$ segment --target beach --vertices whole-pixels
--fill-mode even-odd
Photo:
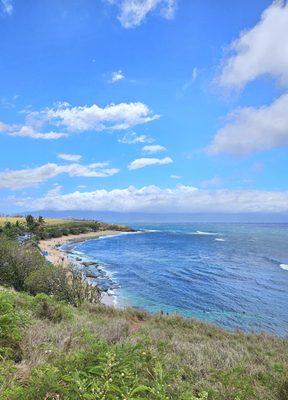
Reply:
[[[71,264],[67,252],[61,249],[63,245],[72,242],[80,242],[91,239],[96,239],[100,237],[118,235],[122,232],[116,231],[107,230],[105,231],[101,231],[85,233],[80,234],[76,235],[69,235],[56,238],[47,239],[39,241],[39,247],[46,259],[50,262],[55,265],[59,265],[67,267]],[[114,306],[113,298],[106,293],[107,292],[102,292],[101,301],[104,305]]]
[[[85,233],[77,235],[72,235],[63,236],[58,238],[54,238],[42,240],[39,241],[39,246],[42,252],[45,256],[47,260],[55,265],[59,265],[60,264],[67,267],[70,263],[67,253],[65,251],[61,250],[61,246],[69,242],[79,242],[90,239],[95,239],[100,237],[105,236],[119,235],[119,231],[99,231],[97,232],[93,232]]]

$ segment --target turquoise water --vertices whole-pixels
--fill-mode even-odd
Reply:
[[[288,224],[196,224],[134,224],[134,228],[142,230],[142,233],[123,235],[88,241],[74,245],[73,251],[87,259],[97,261],[101,264],[100,275],[95,281],[110,292],[115,294],[118,304],[142,308],[152,312],[163,311],[169,313],[177,312],[182,315],[193,317],[215,323],[223,327],[231,329],[239,328],[245,331],[264,331],[284,335],[288,333]]]

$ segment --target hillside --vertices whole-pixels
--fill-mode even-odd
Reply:
[[[2,287],[0,293],[0,313],[1,329],[0,333],[1,359],[0,397],[4,400],[77,399],[211,399],[236,399],[240,400],[249,399],[287,399],[288,387],[287,374],[288,346],[286,340],[265,335],[245,335],[241,333],[230,333],[213,326],[191,320],[186,320],[176,316],[151,315],[132,309],[116,310],[100,305],[84,304],[76,308],[47,296],[39,294],[35,297]]]

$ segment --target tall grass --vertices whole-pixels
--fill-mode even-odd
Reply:
[[[17,359],[13,353],[3,355],[0,364],[5,377],[0,384],[0,400],[75,399],[102,399],[203,400],[287,400],[287,389],[288,345],[286,339],[269,336],[227,332],[214,326],[176,316],[154,316],[133,309],[117,310],[100,305],[83,304],[77,309],[48,296],[39,295],[35,297],[2,288],[0,302],[11,302],[4,314],[11,316],[12,329],[8,328],[6,332],[16,330],[16,337],[6,337],[5,346],[12,349],[16,340],[20,355]]]

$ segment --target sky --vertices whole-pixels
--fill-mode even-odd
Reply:
[[[286,1],[191,0],[0,0],[0,213],[13,213],[34,210],[87,210],[116,212],[215,213],[288,213],[287,175],[288,167],[288,7]]]

